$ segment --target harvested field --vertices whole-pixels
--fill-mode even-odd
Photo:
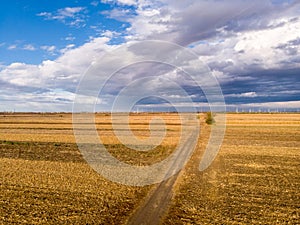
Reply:
[[[197,164],[205,147],[205,140],[200,140],[198,150],[189,163],[179,181],[168,214],[164,220],[164,224],[300,224],[300,195],[299,191],[300,181],[300,114],[227,114],[227,129],[223,144],[218,156],[209,169],[201,173],[198,170]]]
[[[0,116],[0,159],[1,163],[0,196],[1,201],[0,224],[12,224],[16,223],[31,224],[49,223],[54,224],[122,224],[139,204],[150,190],[152,186],[140,187],[132,187],[114,183],[105,179],[91,169],[82,157],[75,142],[72,127],[72,114],[8,114]],[[135,152],[121,145],[112,132],[110,116],[99,114],[96,118],[97,129],[105,145],[112,155],[128,163],[140,165],[151,164],[164,158],[173,150],[178,138],[175,134],[180,128],[177,115],[165,115],[168,126],[168,136],[163,144],[149,153],[145,152]],[[143,138],[149,136],[149,125],[147,121],[152,117],[146,114],[139,116],[133,115],[131,126],[133,130],[139,137]]]
[[[300,180],[300,114],[228,114],[226,135],[218,156],[210,168],[203,172],[198,172],[198,165],[210,135],[210,127],[204,123],[204,114],[201,114],[201,134],[197,149],[186,167],[179,175],[172,190],[173,195],[160,224],[298,224],[300,220],[300,196],[299,192]],[[76,145],[72,129],[72,114],[0,114],[0,168],[1,172],[0,183],[0,224],[124,224],[145,200],[147,195],[158,185],[142,187],[131,187],[111,182],[97,174],[83,159]],[[180,121],[177,114],[131,114],[131,127],[135,135],[142,139],[149,136],[149,121],[154,116],[163,116],[167,125],[167,136],[161,145],[151,152],[135,152],[121,145],[113,134],[110,116],[106,114],[97,114],[96,119],[97,130],[110,153],[121,160],[136,165],[148,165],[163,159],[172,152],[177,143],[180,130]]]

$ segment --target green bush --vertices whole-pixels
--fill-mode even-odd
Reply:
[[[207,112],[206,115],[206,123],[210,125],[215,123],[214,117],[212,112]]]

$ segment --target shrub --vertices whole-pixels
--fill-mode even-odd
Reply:
[[[206,115],[206,123],[210,125],[215,123],[214,117],[212,112],[207,112]]]

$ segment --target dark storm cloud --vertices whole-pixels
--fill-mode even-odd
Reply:
[[[252,30],[258,30],[278,27],[283,26],[287,23],[298,21],[298,9],[300,2],[295,1],[291,3],[281,4],[275,4],[268,0],[264,1],[256,0],[235,0],[227,1],[223,0],[217,1],[210,0],[206,1],[196,1],[192,0],[182,1],[173,1],[168,0],[164,1],[166,5],[159,8],[159,15],[151,17],[144,18],[145,21],[155,27],[155,25],[164,27],[163,30],[158,29],[147,35],[146,32],[144,38],[159,39],[174,41],[179,44],[183,45],[187,45],[200,40],[215,39],[220,39],[231,36],[235,36],[237,32],[242,32]],[[285,21],[281,21],[273,22],[282,16],[285,17],[292,17]],[[158,18],[165,17],[167,14],[171,19],[165,21]],[[143,32],[143,28],[137,31]],[[135,21],[131,22],[134,26]]]
[[[300,69],[292,69],[290,70],[278,70],[258,71],[252,74],[245,75],[245,76],[253,78],[246,81],[238,80],[225,83],[222,84],[222,90],[227,102],[234,103],[266,102],[287,101],[300,101],[300,93],[299,89],[300,85]],[[247,95],[242,93],[253,93],[253,95]],[[238,94],[231,94],[236,93]]]
[[[223,27],[226,30],[235,32],[239,30],[243,30],[250,25],[252,28],[252,24],[257,24],[253,19],[249,25],[249,21],[252,18],[256,18],[256,14],[262,14],[267,11],[270,7],[267,1],[245,1],[235,0],[233,1],[208,1],[204,2],[200,1],[196,2],[192,5],[187,7],[185,10],[180,13],[181,21],[182,28],[185,28],[176,39],[179,43],[185,45],[202,39],[208,39],[215,36],[220,35],[221,37],[222,30],[219,29]]]

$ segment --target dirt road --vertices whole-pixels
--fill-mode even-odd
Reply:
[[[128,221],[128,224],[133,225],[143,225],[141,224],[150,225],[155,225],[160,224],[164,216],[167,211],[174,193],[174,189],[182,171],[180,171],[170,178],[157,185],[148,195],[144,202],[135,212]],[[185,158],[191,158],[187,155],[191,148],[193,148],[197,145],[199,133],[197,132],[192,132],[190,136],[186,141],[182,149],[179,150],[181,154],[176,158],[178,159],[173,163],[179,165]],[[191,162],[194,163],[200,163],[198,162]],[[176,165],[170,169],[175,167],[176,169]]]

